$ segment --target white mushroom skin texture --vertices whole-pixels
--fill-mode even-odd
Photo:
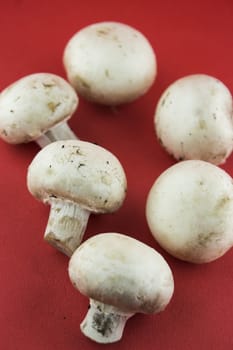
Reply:
[[[173,295],[174,287],[173,275],[168,265],[162,256],[152,248],[135,239],[120,233],[103,233],[92,237],[86,241],[75,251],[70,260],[69,267],[69,275],[74,287],[78,289],[82,294],[90,298],[90,307],[84,320],[81,325],[81,331],[89,338],[99,343],[112,343],[120,340],[127,320],[136,313],[154,314],[164,310]]]
[[[158,177],[151,189],[147,199],[146,212],[147,221],[152,234],[158,243],[168,252],[172,255],[182,260],[195,263],[205,263],[210,262],[220,257],[228,251],[233,246],[233,183],[232,179],[225,171],[214,165],[204,161],[198,160],[191,160],[178,163],[169,168]]]
[[[70,118],[77,108],[78,104],[78,98],[76,93],[72,86],[62,78],[56,75],[49,73],[36,73],[23,77],[3,90],[0,94],[0,137],[5,141],[12,144],[26,143],[32,141],[36,141],[42,148],[50,143],[59,139],[76,139],[75,135],[71,130],[66,122]]]
[[[157,105],[155,113],[155,128],[158,139],[165,149],[178,160],[198,159],[211,162],[216,165],[223,163],[231,153],[233,148],[233,112],[232,97],[230,92],[226,86],[219,80],[213,77],[203,74],[196,74],[181,78],[169,86],[162,95]]]
[[[44,238],[52,245],[66,254],[70,256],[79,245],[85,231],[90,213],[108,213],[116,211],[122,204],[125,198],[127,185],[125,173],[119,161],[112,153],[101,147],[91,143],[77,140],[67,140],[54,142],[42,149],[33,160],[29,167],[28,171],[27,182],[28,188],[32,195],[51,206],[50,214]]]
[[[155,80],[157,68],[156,57],[151,45],[144,35],[137,30],[125,24],[117,22],[101,22],[87,26],[76,33],[68,42],[65,48],[63,60],[68,79],[80,95],[89,100],[98,103],[108,105],[116,105],[126,103],[136,99],[147,92]]]

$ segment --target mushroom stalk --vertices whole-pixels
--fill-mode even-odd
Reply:
[[[87,224],[90,214],[90,212],[79,205],[73,202],[56,199],[55,198],[49,201],[51,206],[50,213],[44,237],[45,240],[50,244],[68,256],[71,256],[74,251],[80,244],[82,240]]]
[[[56,125],[55,125],[46,132],[36,139],[35,142],[42,148],[43,148],[52,142],[58,141],[59,140],[63,140],[78,139],[74,132],[71,129],[66,121]]]
[[[83,334],[94,341],[100,343],[111,343],[119,341],[121,339],[124,329],[126,323],[129,318],[135,314],[133,313],[127,313],[120,310],[112,306],[90,299],[90,306],[85,318],[84,319],[81,324],[80,327]]]

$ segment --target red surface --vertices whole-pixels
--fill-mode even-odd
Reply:
[[[172,301],[163,313],[151,316],[137,315],[128,321],[122,342],[108,346],[108,349],[135,350],[147,349],[170,350],[233,350],[232,328],[233,320],[232,306],[233,294],[233,249],[217,261],[209,264],[197,266],[181,262],[169,256],[156,244],[147,227],[144,211],[147,194],[156,177],[174,162],[161,148],[155,138],[153,127],[153,112],[158,99],[165,87],[179,77],[192,73],[206,73],[218,77],[233,91],[233,2],[229,0],[198,0],[190,2],[186,0],[171,1],[137,0],[133,2],[120,0],[116,1],[65,0],[49,1],[9,0],[0,2],[0,41],[1,45],[0,68],[0,90],[24,75],[42,71],[55,73],[65,77],[62,61],[62,53],[67,40],[80,28],[96,21],[109,20],[122,21],[139,29],[148,37],[156,52],[158,60],[158,78],[148,94],[131,104],[113,110],[80,101],[79,109],[70,123],[76,133],[83,139],[96,142],[110,150],[118,156],[124,166],[128,180],[128,196],[122,208],[116,214],[91,217],[85,238],[99,232],[116,231],[129,234],[158,249],[165,257],[173,270],[175,281],[175,292]],[[1,236],[0,245],[0,350],[77,350],[100,349],[104,346],[89,341],[80,333],[79,325],[86,312],[88,301],[73,288],[68,278],[67,271],[68,258],[47,245],[42,238],[48,215],[49,208],[38,202],[28,193],[25,182],[27,167],[39,148],[33,143],[21,146],[12,146],[0,141],[1,174],[0,179]],[[233,155],[223,167],[233,176]]]

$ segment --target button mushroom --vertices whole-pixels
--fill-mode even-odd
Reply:
[[[25,143],[32,141],[36,141],[40,147],[44,147],[49,143],[61,139],[76,139],[75,135],[68,126],[67,121],[76,110],[78,103],[78,98],[76,93],[72,87],[62,78],[56,75],[48,73],[37,73],[23,77],[2,91],[0,95],[0,137],[7,142],[12,144]]]
[[[233,122],[232,118],[233,112],[232,97],[230,92],[226,86],[216,78],[203,74],[197,74],[184,77],[171,84],[162,95],[158,103],[155,114],[155,128],[157,136],[161,143],[169,153],[173,155],[177,160],[194,159],[199,159],[210,162],[217,165],[223,163],[231,153],[233,148]]]
[[[67,140],[65,141],[57,141],[48,145],[37,154],[29,166],[27,180],[28,188],[32,195],[51,206],[50,214],[44,238],[49,243],[69,256],[70,256],[80,243],[86,227],[90,213],[108,213],[116,211],[122,204],[125,197],[126,189],[126,177],[123,169],[118,159],[111,153],[105,149],[92,143],[76,140]]]
[[[112,343],[120,340],[127,320],[136,313],[140,313],[151,314],[160,312],[166,307],[172,297],[174,288],[173,275],[168,265],[162,256],[152,248],[131,237],[117,233],[103,233],[92,237],[86,241],[75,251],[70,260],[69,267],[69,275],[74,287],[78,289],[81,293],[90,298],[90,307],[85,318],[81,324],[81,331],[89,338],[99,343]]]
[[[214,165],[200,160],[190,160],[178,163],[169,168],[158,177],[151,189],[147,198],[146,211],[147,221],[153,236],[164,249],[177,258],[190,262],[197,263],[203,263],[212,261],[220,257],[228,251],[233,246],[233,180],[225,171]]]
[[[157,66],[155,54],[152,47],[144,35],[137,30],[125,24],[116,22],[101,22],[87,26],[79,31],[70,39],[65,48],[63,60],[68,79],[80,95],[89,100],[106,105],[116,105],[132,101],[147,92],[155,80]]]

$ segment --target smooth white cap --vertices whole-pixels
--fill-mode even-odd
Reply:
[[[153,83],[155,79],[157,68],[156,57],[152,47],[148,40],[142,33],[126,24],[115,22],[100,22],[88,26],[75,33],[65,47],[63,60],[68,79],[78,92],[81,95],[91,101],[108,105],[115,105],[132,101],[147,92]]]
[[[144,313],[156,313],[162,311],[169,302],[172,296],[174,288],[174,283],[172,273],[168,265],[162,256],[152,248],[137,240],[128,236],[117,233],[103,233],[92,237],[83,243],[74,253],[71,258],[69,265],[69,275],[72,282],[79,291],[90,298],[106,304],[111,305],[119,310],[126,312],[133,313],[139,312]]]
[[[146,215],[149,227],[153,236],[156,240],[164,249],[177,258],[191,262],[198,263],[208,262],[216,259],[223,255],[233,244],[233,180],[225,171],[210,163],[199,160],[188,160],[176,164],[164,171],[155,181],[148,195],[146,207]]]

